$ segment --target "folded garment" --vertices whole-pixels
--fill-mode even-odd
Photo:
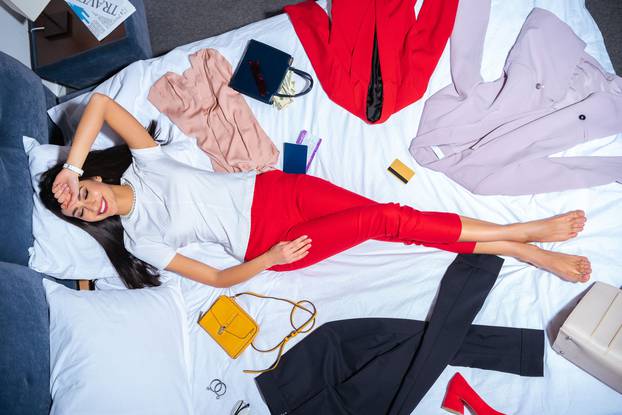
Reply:
[[[306,415],[369,414],[410,414],[448,364],[507,372],[523,376],[543,376],[544,334],[541,330],[475,325],[471,324],[495,282],[503,261],[500,257],[485,255],[459,255],[445,273],[429,323],[415,320],[384,318],[364,318],[329,322],[314,331],[284,355],[278,368],[257,377],[256,382],[272,414]]]
[[[385,121],[394,113],[419,99],[425,92],[430,77],[442,53],[452,29],[458,2],[457,0],[426,0],[417,17],[414,10],[416,0],[333,0],[328,14],[313,1],[308,0],[292,6],[285,6],[284,11],[288,14],[321,84],[327,95],[336,103],[368,123],[380,123]]]
[[[149,92],[148,99],[161,112],[168,116],[171,120],[184,134],[196,138],[199,146],[209,155],[215,171],[222,172],[266,171],[272,169],[277,162],[279,153],[276,147],[261,127],[243,97],[228,86],[232,73],[231,64],[215,49],[203,49],[189,56],[191,67],[181,75],[169,72],[157,81]]]
[[[453,83],[436,93],[426,101],[416,138],[411,142],[410,151],[420,165],[442,172],[472,192],[478,194],[518,195],[549,192],[600,185],[622,180],[622,157],[551,157],[555,154],[587,141],[622,132],[622,78],[606,72],[584,49],[586,45],[569,26],[549,11],[536,8],[528,16],[508,57],[502,74],[496,81],[484,82],[480,70],[490,6],[490,0],[461,0],[451,41],[451,68]]]

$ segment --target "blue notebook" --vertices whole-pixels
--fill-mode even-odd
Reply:
[[[301,174],[305,174],[307,170],[307,155],[308,147],[302,144],[284,143],[283,162],[283,171],[286,173]]]

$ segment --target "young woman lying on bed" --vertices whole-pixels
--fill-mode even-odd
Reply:
[[[179,163],[165,154],[155,139],[155,123],[151,124],[147,130],[130,114],[111,99],[101,94],[94,94],[88,104],[77,129],[66,164],[60,163],[46,172],[41,179],[41,197],[45,205],[58,216],[90,233],[103,247],[128,288],[159,285],[158,270],[166,269],[203,283],[218,287],[228,287],[246,280],[266,269],[285,271],[306,267],[370,239],[424,245],[460,253],[482,253],[512,256],[553,273],[569,281],[588,281],[592,266],[587,258],[544,250],[528,242],[561,241],[574,237],[583,229],[586,220],[583,211],[573,211],[546,219],[507,225],[499,225],[449,213],[423,212],[393,203],[380,204],[312,176],[286,174],[277,170],[261,174],[253,172],[227,174],[207,172]],[[176,249],[193,242],[214,242],[222,244],[228,252],[244,262],[231,268],[220,270],[177,253]],[[105,121],[128,143],[111,149],[90,152],[90,148]]]

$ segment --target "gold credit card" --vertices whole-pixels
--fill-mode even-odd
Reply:
[[[394,175],[404,183],[408,183],[409,180],[415,175],[414,171],[399,160],[399,159],[395,159],[388,168],[387,170]]]

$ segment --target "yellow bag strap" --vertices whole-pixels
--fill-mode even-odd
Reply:
[[[313,329],[317,313],[316,307],[311,301],[305,300],[301,300],[296,302],[286,299],[277,297],[261,295],[253,292],[244,292],[233,295],[231,298],[236,298],[243,295],[248,295],[264,299],[271,299],[286,302],[293,306],[290,315],[290,324],[293,330],[280,342],[271,348],[263,350],[258,348],[252,342],[251,345],[257,352],[271,352],[278,349],[278,354],[274,363],[269,368],[261,370],[243,370],[244,373],[262,373],[270,371],[276,368],[280,361],[286,343],[292,338],[301,333],[306,333]],[[297,327],[294,322],[294,317],[296,309],[300,309],[309,313],[309,317],[304,323]]]

